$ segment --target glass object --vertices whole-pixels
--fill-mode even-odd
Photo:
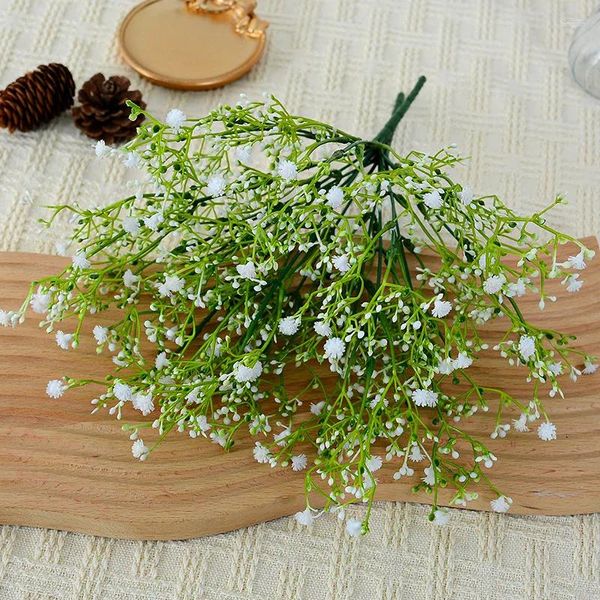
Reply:
[[[575,30],[568,54],[569,64],[575,81],[588,93],[600,99],[600,8],[593,13]]]

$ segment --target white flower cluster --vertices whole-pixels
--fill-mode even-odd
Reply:
[[[308,493],[317,490],[326,498],[326,510],[336,511],[352,537],[368,531],[368,523],[345,517],[343,507],[354,502],[372,503],[379,478],[414,478],[417,491],[454,487],[453,505],[463,506],[477,496],[472,488],[497,461],[482,439],[473,444],[460,422],[502,399],[489,435],[495,440],[534,427],[542,440],[554,440],[559,434],[544,410],[542,388],[552,397],[561,393],[558,377],[594,373],[597,365],[563,334],[540,329],[524,318],[516,302],[525,294],[539,294],[540,306],[555,299],[546,289],[577,292],[583,284],[582,272],[593,253],[537,218],[519,217],[495,198],[485,200],[450,179],[445,170],[459,160],[450,148],[431,156],[416,152],[401,157],[382,142],[371,143],[312,120],[290,116],[277,100],[220,107],[202,119],[193,119],[174,108],[162,123],[149,115],[137,139],[125,149],[126,164],[147,172],[133,195],[97,210],[68,207],[74,218],[72,265],[62,274],[35,283],[20,311],[0,311],[0,325],[16,326],[30,305],[62,350],[78,348],[84,319],[112,308],[122,311],[122,319],[93,326],[92,336],[98,352],[109,352],[118,371],[108,377],[107,391],[93,400],[94,408],[131,421],[132,456],[146,461],[153,448],[138,437],[140,415],[161,435],[173,430],[229,448],[242,427],[258,438],[252,450],[256,462],[302,472]],[[473,365],[480,353],[494,350],[534,383],[529,401],[512,397],[501,387],[480,386]],[[507,329],[502,341],[490,349],[478,325],[502,316]],[[81,382],[64,377],[48,382],[47,396],[58,399]],[[309,506],[295,516],[299,524],[310,525],[321,513]],[[551,249],[565,243],[577,248],[562,263]],[[442,525],[451,517],[447,510],[434,505],[430,519]],[[505,513],[512,499],[499,493],[490,508]],[[94,149],[99,158],[116,153],[99,142]],[[80,323],[57,326],[74,314]],[[474,451],[460,455],[461,439]],[[384,469],[385,463],[398,463],[392,475]]]

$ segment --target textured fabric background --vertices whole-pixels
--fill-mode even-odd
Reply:
[[[225,89],[208,93],[184,93],[165,90],[142,81],[120,61],[115,39],[117,25],[134,0],[0,0],[0,87],[41,62],[62,61],[71,67],[79,84],[97,71],[127,74],[143,91],[150,110],[161,115],[175,105],[190,114],[200,114],[219,102],[234,100],[241,91],[257,96],[264,90],[276,93],[293,110],[329,120],[350,131],[372,136],[384,121],[398,89],[407,90],[422,72],[430,79],[396,138],[398,148],[431,150],[454,141],[471,160],[460,173],[478,192],[495,192],[516,208],[535,210],[561,191],[572,201],[551,219],[578,236],[600,233],[597,192],[600,184],[600,103],[588,97],[571,81],[565,57],[574,27],[595,8],[595,1],[539,0],[304,0],[260,0],[259,14],[271,22],[266,58],[249,77]],[[128,542],[28,528],[0,527],[0,599],[5,600],[163,600],[182,599],[237,600],[453,599],[492,600],[591,600],[600,598],[600,515],[565,518],[522,518],[454,511],[450,526],[440,530],[426,522],[427,508],[408,504],[380,504],[372,515],[372,534],[364,540],[349,539],[334,518],[322,518],[311,530],[301,529],[289,518],[220,536],[179,543]],[[119,195],[129,174],[118,163],[96,161],[89,141],[79,135],[66,115],[42,130],[25,135],[0,134],[0,249],[53,252],[69,224],[60,222],[51,237],[38,235],[37,220],[47,203],[77,199],[92,206]]]

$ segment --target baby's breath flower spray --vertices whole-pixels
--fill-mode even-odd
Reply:
[[[144,169],[147,177],[134,194],[100,208],[86,209],[76,205],[55,206],[47,224],[65,210],[73,215],[72,260],[62,273],[35,282],[20,310],[0,313],[0,323],[11,327],[22,321],[29,306],[43,315],[42,326],[54,334],[61,351],[76,351],[84,320],[111,307],[120,309],[120,318],[110,325],[93,327],[98,352],[111,353],[116,370],[106,375],[104,393],[93,399],[94,411],[107,410],[119,418],[127,403],[139,412],[139,420],[123,427],[131,433],[133,457],[148,461],[154,448],[142,439],[145,428],[206,438],[230,450],[242,429],[257,437],[253,455],[258,462],[304,473],[307,506],[295,518],[308,526],[323,508],[344,517],[343,506],[359,501],[372,505],[382,462],[398,463],[394,479],[414,477],[414,490],[432,494],[431,520],[443,525],[450,514],[438,504],[438,491],[445,486],[454,490],[453,504],[462,505],[476,497],[475,484],[489,485],[496,495],[490,508],[504,513],[513,501],[494,486],[485,472],[497,460],[484,443],[463,431],[461,421],[494,402],[498,407],[493,437],[504,437],[511,428],[505,412],[513,406],[519,412],[512,428],[523,433],[532,427],[543,441],[558,435],[543,406],[540,386],[548,384],[551,397],[560,393],[560,374],[579,376],[578,361],[591,373],[596,369],[592,358],[573,348],[569,336],[536,327],[522,316],[517,300],[526,293],[538,294],[543,306],[547,279],[561,279],[567,293],[576,293],[584,283],[580,276],[593,252],[547,224],[544,214],[561,200],[530,216],[518,216],[494,196],[481,197],[449,176],[448,169],[461,161],[451,146],[431,155],[414,151],[402,156],[391,147],[393,133],[425,81],[422,77],[409,95],[399,94],[390,120],[374,140],[364,140],[313,119],[291,115],[277,99],[219,107],[203,118],[190,118],[175,108],[162,121],[149,114],[122,156],[127,166]],[[512,397],[502,389],[480,386],[469,370],[486,346],[479,333],[480,325],[500,317],[506,333],[495,349],[511,364],[526,365],[532,386],[530,399]],[[58,375],[47,386],[48,397],[57,398],[90,381]],[[365,521],[347,520],[349,535],[368,531],[368,511]],[[557,248],[566,242],[577,248],[566,262],[557,262]],[[293,389],[287,384],[290,372],[305,377],[305,389]],[[100,142],[95,151],[102,159],[118,153]],[[55,327],[69,317],[77,322],[71,331]],[[143,111],[132,105],[132,120]]]

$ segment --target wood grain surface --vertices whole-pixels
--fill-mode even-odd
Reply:
[[[112,365],[106,357],[97,357],[91,340],[76,351],[61,351],[52,337],[38,328],[36,316],[30,314],[24,326],[0,329],[0,523],[46,527],[119,538],[148,539],[184,539],[226,531],[291,514],[304,507],[303,474],[258,464],[252,457],[253,440],[244,436],[228,454],[210,441],[173,433],[145,462],[134,461],[130,452],[131,442],[116,420],[105,412],[90,415],[92,389],[71,390],[59,400],[51,400],[44,394],[47,380],[64,376],[102,375]],[[600,512],[600,374],[583,377],[575,384],[563,378],[566,399],[547,399],[546,407],[558,429],[558,440],[542,443],[534,431],[522,434],[511,431],[506,439],[488,443],[500,460],[489,473],[498,487],[514,498],[512,513],[559,515]],[[578,335],[576,345],[600,356],[600,257],[583,273],[584,287],[578,294],[561,293],[558,301],[540,312],[534,297],[521,299],[526,313],[536,322]],[[19,305],[31,280],[56,272],[66,263],[64,258],[34,254],[0,253],[0,308],[13,309]],[[526,401],[532,393],[523,369],[512,367],[492,352],[471,366],[474,376],[502,387]],[[394,481],[391,474],[399,467],[393,463],[379,470],[377,500],[429,502],[429,496],[410,492],[415,480]],[[472,417],[469,431],[487,437],[494,426],[492,411]],[[483,491],[478,501],[468,504],[471,509],[488,510],[491,495]],[[487,329],[491,340],[506,323],[497,322]],[[598,250],[597,240],[588,239],[586,244]],[[300,384],[304,374],[299,368],[297,377]]]

